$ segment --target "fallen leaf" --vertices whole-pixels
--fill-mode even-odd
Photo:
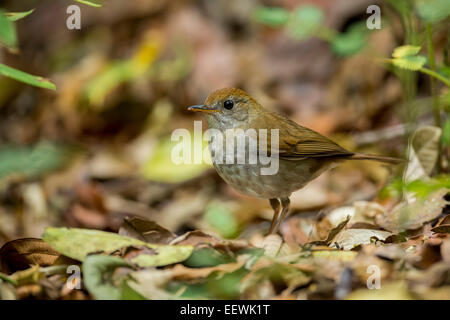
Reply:
[[[192,280],[204,278],[208,277],[212,272],[223,272],[227,273],[235,271],[243,266],[243,262],[235,262],[233,263],[223,264],[217,265],[213,267],[199,268],[189,268],[181,264],[177,264],[171,269],[172,273],[174,279],[181,280]]]
[[[350,220],[352,218],[349,216],[347,216],[345,220],[341,222],[334,228],[329,232],[328,236],[325,240],[315,241],[308,243],[311,245],[328,245],[332,242],[336,235],[340,233],[345,227]]]
[[[102,300],[120,300],[122,293],[120,287],[114,283],[113,274],[116,268],[123,267],[131,268],[131,265],[123,259],[116,257],[101,255],[89,255],[85,260],[82,266],[84,282],[86,288],[92,295],[95,299]]]
[[[347,296],[347,300],[413,300],[412,296],[408,289],[406,282],[402,281],[399,281],[385,284],[379,289],[359,289],[352,292]]]
[[[317,251],[313,251],[311,255],[315,258],[322,258],[341,261],[346,262],[352,261],[357,255],[358,253],[355,251],[332,250],[331,250],[321,250]]]
[[[25,270],[17,271],[10,276],[12,280],[16,282],[18,285],[33,284],[37,283],[38,281],[44,277],[44,273],[40,271],[39,265],[33,265],[33,266]]]
[[[151,300],[167,300],[173,298],[173,295],[164,290],[163,287],[172,279],[173,275],[173,270],[168,270],[149,269],[145,270],[142,270],[131,273],[130,276],[133,280],[128,280],[127,283],[131,288],[140,294],[144,297]]]
[[[277,234],[272,234],[265,237],[263,243],[262,242],[262,247],[265,251],[265,255],[272,258],[276,257],[281,248],[282,244],[282,240],[280,236]]]
[[[434,227],[430,230],[436,233],[446,234],[450,234],[450,224],[441,224],[441,225]]]
[[[89,253],[107,252],[108,253],[124,248],[136,246],[145,246],[154,250],[158,253],[153,255],[145,254],[141,254],[130,261],[143,267],[154,266],[162,266],[184,261],[191,255],[193,248],[192,246],[150,244],[139,240],[104,231],[73,228],[47,228],[43,236],[43,240],[50,244],[56,250],[71,258],[81,261],[83,261]]]
[[[199,268],[204,267],[213,267],[222,264],[226,264],[231,262],[235,262],[235,258],[228,252],[219,250],[211,247],[196,247],[188,259],[184,263],[186,266]]]
[[[428,178],[436,165],[438,156],[441,132],[440,128],[432,126],[426,126],[416,130],[411,139],[408,159],[409,161],[406,169],[404,173],[403,179],[405,182],[409,182],[420,179]]]
[[[345,250],[350,250],[362,244],[368,244],[373,242],[373,238],[383,241],[389,236],[393,234],[385,231],[378,230],[366,229],[348,229],[340,232],[333,240],[331,247],[336,247],[341,248]]]
[[[15,300],[17,299],[16,292],[13,285],[10,283],[6,282],[1,279],[0,280],[0,300]]]
[[[441,189],[432,193],[426,198],[416,198],[414,202],[411,203],[403,202],[398,205],[389,212],[384,215],[376,215],[376,223],[385,229],[394,233],[398,233],[407,230],[413,230],[422,227],[423,224],[436,218],[441,214],[443,209],[448,203],[444,198],[448,191],[447,189]]]
[[[209,246],[213,247],[217,249],[224,249],[228,250],[235,251],[249,247],[248,242],[244,240],[227,240],[219,239],[211,235],[199,230],[190,231],[180,236],[173,240],[170,244],[184,245],[201,246]]]
[[[60,253],[51,248],[51,246],[42,240],[34,238],[24,238],[11,241],[3,245],[3,246],[0,250],[0,271],[7,273],[11,273],[20,270],[28,269],[31,265],[50,266],[60,257]]]
[[[175,234],[164,228],[159,225],[153,221],[140,217],[135,216],[131,217],[125,217],[122,225],[119,230],[119,235],[121,235],[137,239],[146,242],[156,244],[168,244],[176,238]]]

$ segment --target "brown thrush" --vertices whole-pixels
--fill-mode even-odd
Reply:
[[[331,166],[344,160],[372,160],[394,164],[401,162],[402,160],[394,158],[350,152],[329,139],[314,131],[304,127],[279,114],[266,110],[243,90],[232,88],[226,88],[213,92],[208,96],[204,105],[191,106],[187,110],[204,112],[209,128],[223,134],[220,143],[214,134],[210,143],[210,149],[214,165],[219,175],[236,190],[244,194],[259,198],[269,199],[274,213],[269,233],[276,233],[281,223],[287,214],[290,202],[289,197],[291,193],[303,187]],[[236,135],[226,135],[231,131],[251,132],[245,135],[244,152],[252,153],[251,146],[257,146],[256,153],[265,155],[277,164],[276,171],[264,174],[260,168],[264,167],[261,161],[255,163],[250,161],[237,161],[241,151],[233,149],[230,162],[230,149],[223,150],[230,139],[235,139]],[[267,130],[265,143],[261,144],[262,138],[260,134],[262,128]],[[270,132],[278,132],[276,141]],[[256,136],[249,134],[257,132]]]

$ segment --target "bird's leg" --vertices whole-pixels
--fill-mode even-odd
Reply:
[[[271,225],[269,232],[269,234],[272,234],[281,208],[280,205],[280,201],[276,198],[274,198],[269,200],[272,208],[273,208],[274,212]]]
[[[287,198],[280,198],[280,200],[282,208],[279,220],[275,227],[274,232],[275,233],[277,233],[280,226],[287,214],[289,210],[290,201],[289,198],[285,197]]]

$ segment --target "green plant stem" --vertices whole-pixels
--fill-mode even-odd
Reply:
[[[445,84],[449,87],[450,87],[450,80],[446,78],[434,71],[426,68],[423,68],[423,67],[418,70],[420,71],[433,77],[434,77],[439,80]]]
[[[441,122],[439,102],[439,98],[437,92],[437,85],[435,77],[430,77],[430,81],[431,91],[433,99],[433,106],[434,114],[435,126],[441,127]],[[432,25],[428,22],[426,26],[426,31],[428,46],[428,56],[430,68],[431,71],[436,72],[433,41],[432,34]]]
[[[437,81],[435,77],[431,76],[430,81],[431,92],[433,101],[433,109],[435,126],[441,129],[441,112],[439,104],[439,99],[437,89]],[[430,71],[436,73],[436,69],[435,62],[433,41],[432,32],[432,27],[431,23],[426,23],[426,33],[428,48],[428,58],[430,67]],[[438,147],[438,156],[437,167],[438,173],[441,172],[441,151],[442,146],[439,142]]]

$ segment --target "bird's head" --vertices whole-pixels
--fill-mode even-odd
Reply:
[[[201,112],[205,114],[208,124],[212,128],[221,129],[225,129],[243,126],[248,121],[250,113],[261,107],[250,95],[240,89],[234,88],[225,88],[216,91],[210,94],[203,105],[197,105],[189,107],[188,110],[192,111]]]

